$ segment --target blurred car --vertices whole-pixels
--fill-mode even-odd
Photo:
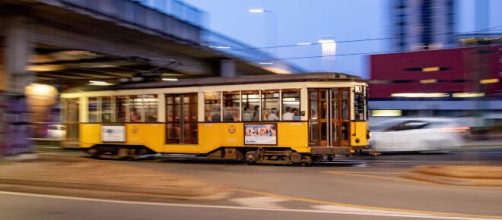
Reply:
[[[370,144],[373,150],[384,153],[387,152],[445,152],[460,147],[464,141],[464,134],[468,128],[460,126],[455,119],[443,118],[400,118],[386,121],[370,126]]]
[[[47,134],[48,138],[57,139],[61,139],[65,138],[66,134],[66,127],[63,125],[57,124],[53,124],[55,125],[49,125],[47,129]]]

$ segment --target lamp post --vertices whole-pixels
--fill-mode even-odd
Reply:
[[[248,10],[249,13],[256,14],[265,14],[267,17],[267,44],[269,44],[265,46],[276,46],[277,44],[277,18],[276,13],[270,10],[265,9],[261,8],[253,8]],[[276,53],[276,49],[272,49],[273,52]]]
[[[336,42],[334,39],[326,38],[327,39],[322,39],[317,42],[321,44],[322,56],[322,66],[324,71],[334,71],[335,58],[336,52]]]

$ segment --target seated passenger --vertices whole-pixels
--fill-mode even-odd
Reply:
[[[282,120],[287,121],[293,120],[295,115],[292,111],[291,108],[292,107],[287,106],[285,109],[286,112],[283,114],[282,119]]]
[[[224,114],[223,121],[234,121],[234,117],[233,116],[231,107],[227,107],[225,110]]]
[[[211,122],[219,122],[221,121],[220,112],[212,112],[211,115]]]
[[[131,111],[130,118],[130,122],[141,122],[141,117],[139,113],[138,113],[136,109],[134,109]]]
[[[272,121],[278,121],[279,119],[278,115],[277,117],[276,109],[274,108],[273,108],[268,116],[265,120]]]
[[[259,107],[257,104],[255,107],[254,105],[253,116],[251,121],[259,121]]]
[[[251,121],[253,118],[253,111],[247,106],[245,106],[242,113],[243,114],[242,116],[242,120],[245,121]]]
[[[297,121],[302,119],[301,118],[301,117],[297,108],[293,108],[292,110],[294,115],[293,118],[293,120]]]

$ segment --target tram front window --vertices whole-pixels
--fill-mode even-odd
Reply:
[[[366,99],[365,95],[363,91],[356,91],[354,95],[354,106],[355,120],[364,120],[368,119],[366,117],[365,111],[366,113]]]

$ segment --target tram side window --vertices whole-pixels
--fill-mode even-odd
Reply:
[[[145,121],[148,122],[157,122],[158,108],[158,102],[157,95],[143,95],[143,99],[145,114]]]
[[[263,91],[262,92],[262,121],[279,121],[280,95],[279,91],[277,90],[265,90]]]
[[[116,96],[115,101],[115,113],[116,119],[115,117],[115,122],[125,122],[126,120],[127,99],[127,96]]]
[[[365,112],[366,106],[365,108],[366,103],[366,99],[363,92],[356,92],[354,96],[354,106],[355,120],[366,120],[366,116]]]
[[[129,107],[130,105],[129,114],[129,122],[135,123],[136,122],[142,122],[143,103],[142,96],[134,95],[130,96],[129,97]]]
[[[98,109],[98,98],[96,97],[89,97],[88,100],[88,122],[99,122],[99,117],[98,119],[99,114]]]
[[[102,97],[102,116],[101,121],[107,123],[112,122],[112,97]]]
[[[220,122],[221,120],[221,92],[206,92],[205,95],[205,121],[210,122]]]
[[[240,121],[240,101],[239,92],[224,92],[223,95],[224,102],[223,117],[223,121]]]
[[[242,91],[242,120],[245,121],[259,121],[260,119],[260,102],[259,91]]]
[[[301,113],[300,102],[300,90],[283,90],[282,93],[282,120],[286,121],[295,120],[300,120],[301,118],[300,111]]]

